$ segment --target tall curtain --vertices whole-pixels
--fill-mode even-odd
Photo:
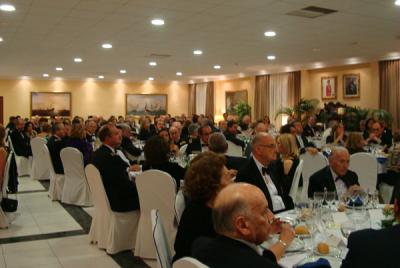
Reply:
[[[195,100],[196,107],[196,114],[205,114],[206,112],[206,106],[207,88],[207,83],[199,83],[201,84],[196,84],[195,89],[196,102]]]
[[[261,76],[256,76],[255,87],[254,107],[254,111],[255,119],[258,120],[263,119],[263,117],[269,113],[269,86],[270,76],[268,75],[263,75]]]
[[[189,95],[188,112],[189,113],[188,115],[190,116],[196,113],[196,85],[194,84],[189,84]]]
[[[214,82],[208,82],[206,88],[206,100],[205,115],[214,117]]]
[[[388,61],[383,61],[379,62],[380,94],[380,108],[386,110],[392,115],[393,119],[393,128],[396,129],[400,126],[400,60],[392,60]]]
[[[290,72],[288,75],[288,104],[289,106],[293,106],[299,102],[301,97],[301,73],[300,71],[296,71],[294,72]]]
[[[275,126],[279,129],[282,124],[282,120],[281,116],[274,120],[277,110],[282,107],[288,105],[288,95],[289,73],[284,73],[282,74],[278,74],[270,75],[269,88],[269,107],[268,113],[270,117],[271,121],[275,120]]]

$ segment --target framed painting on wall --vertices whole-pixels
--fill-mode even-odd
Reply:
[[[232,111],[237,104],[241,102],[248,103],[248,94],[247,90],[242,90],[238,91],[229,91],[225,93],[226,97],[226,103],[225,101],[226,107],[226,112]]]
[[[31,92],[31,116],[62,116],[71,117],[71,92]]]
[[[164,94],[126,94],[126,115],[135,115],[139,116],[144,115],[162,115],[167,114],[168,95]]]
[[[344,75],[343,76],[343,94],[344,98],[359,98],[360,96],[360,74],[346,74]]]
[[[323,100],[336,99],[337,97],[337,89],[336,85],[337,77],[335,76],[333,77],[321,77],[321,96]]]

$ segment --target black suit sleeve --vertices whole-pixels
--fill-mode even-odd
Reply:
[[[130,140],[131,139],[127,138],[124,137],[122,141],[122,143],[121,147],[127,152],[133,156],[139,156],[141,155],[141,151],[138,147],[137,149]]]

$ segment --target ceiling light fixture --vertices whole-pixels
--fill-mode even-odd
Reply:
[[[79,63],[83,61],[82,58],[74,58],[74,62]]]
[[[0,10],[8,12],[12,12],[16,10],[14,6],[9,4],[1,4],[0,6]]]
[[[161,26],[165,24],[165,21],[163,19],[155,18],[157,19],[153,19],[151,22],[153,25],[157,26]]]
[[[394,4],[397,6],[400,6],[400,0],[396,0]]]
[[[178,76],[182,76],[184,74],[181,72],[176,72],[177,77]]]
[[[113,47],[112,44],[108,43],[104,43],[103,45],[102,43],[102,48],[107,49],[111,49]]]
[[[276,36],[276,32],[272,31],[266,31],[265,33],[264,31],[264,36],[269,37],[275,37]]]
[[[49,74],[45,73],[41,76],[45,77],[49,77]]]
[[[0,37],[0,42],[3,42],[4,41],[2,37]]]
[[[121,69],[120,72],[122,74],[126,74],[128,72],[124,69]]]
[[[153,77],[149,77],[148,79],[149,81],[153,81],[155,79]]]
[[[61,67],[56,67],[56,69],[55,67],[56,71],[63,71],[63,68]]]
[[[204,53],[202,51],[197,49],[198,50],[194,50],[193,53],[195,55],[201,55]]]
[[[99,75],[98,78],[100,79],[104,79],[104,76],[103,75]]]
[[[150,64],[148,65],[153,66],[157,66],[157,62],[153,61],[152,61],[148,63]]]
[[[272,55],[268,55],[267,58],[269,60],[275,60],[276,58],[276,56]]]
[[[221,69],[221,66],[219,65],[214,65],[213,68],[216,69]]]
[[[30,77],[28,76],[21,76],[21,79],[24,80],[30,79]]]

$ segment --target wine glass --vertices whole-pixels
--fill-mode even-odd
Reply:
[[[369,193],[369,200],[372,206],[373,209],[377,208],[377,206],[379,203],[379,192],[377,190],[373,190],[373,191]]]
[[[326,192],[325,197],[325,199],[328,205],[328,208],[332,209],[333,206],[336,205],[336,202],[338,198],[337,199],[337,195],[335,191],[329,191],[331,192]]]
[[[323,192],[314,192],[313,198],[314,202],[314,207],[318,213],[320,212],[324,199],[325,193]]]

